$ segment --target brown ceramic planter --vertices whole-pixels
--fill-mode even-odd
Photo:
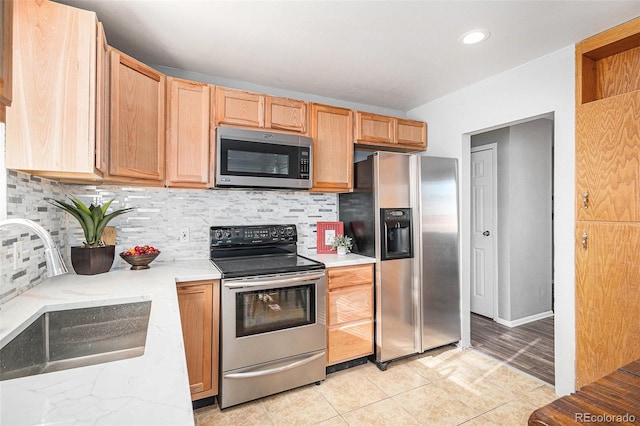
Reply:
[[[110,269],[113,263],[115,252],[115,245],[107,245],[107,246],[87,248],[81,246],[71,247],[71,262],[76,273],[80,275],[93,275],[108,272]]]

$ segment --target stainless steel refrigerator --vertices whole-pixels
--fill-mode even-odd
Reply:
[[[346,234],[355,240],[352,252],[376,258],[375,271],[375,360],[379,368],[384,370],[390,361],[460,340],[457,225],[457,172],[455,160],[385,152],[376,152],[354,166],[354,192],[339,195],[339,220],[344,222]]]
[[[420,314],[420,352],[459,341],[461,337],[459,259],[459,220],[458,197],[458,165],[456,159],[435,157],[417,156],[415,160],[417,164],[417,176],[416,201],[418,218],[419,246],[416,266],[419,272]]]

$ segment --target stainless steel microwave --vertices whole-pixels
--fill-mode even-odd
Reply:
[[[308,189],[312,187],[313,157],[313,139],[308,137],[252,130],[222,127],[217,127],[217,131],[215,187],[247,187],[270,188]]]

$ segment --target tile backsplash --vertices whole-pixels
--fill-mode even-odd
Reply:
[[[62,184],[15,171],[7,171],[7,217],[23,217],[37,221],[49,231],[60,248],[70,270],[69,247],[82,244],[83,238],[82,230],[73,217],[46,203],[47,198],[61,199],[67,196],[75,196],[87,203],[104,203],[114,198],[111,210],[132,206],[135,210],[112,220],[109,224],[117,229],[116,254],[135,245],[151,244],[162,252],[155,262],[209,258],[209,227],[215,225],[278,224],[296,224],[298,229],[298,249],[301,254],[316,252],[316,221],[337,221],[337,194],[290,191],[226,190],[200,190],[115,186],[99,186]],[[0,271],[2,279],[0,290],[0,304],[10,299],[39,283],[46,277],[42,244],[34,235],[27,237],[27,233],[10,231],[0,234],[2,239]],[[13,270],[13,241],[22,241],[24,255],[19,261],[20,268]],[[180,242],[180,231],[188,228],[189,242]],[[116,255],[115,266],[127,265]]]
[[[7,171],[6,199],[7,205],[7,218],[26,218],[38,223],[50,232],[51,236],[65,258],[68,267],[71,266],[68,256],[67,222],[67,214],[45,202],[47,198],[61,199],[65,197],[66,191],[65,185],[45,179],[14,171]],[[46,277],[46,271],[43,241],[27,228],[12,228],[0,231],[0,294],[0,304],[5,302],[43,281]],[[14,259],[14,243],[18,243],[19,247],[17,259]]]

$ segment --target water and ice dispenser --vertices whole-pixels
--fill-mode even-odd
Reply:
[[[381,219],[381,260],[386,260],[408,258],[413,258],[412,229],[411,208],[385,208],[380,209]]]

